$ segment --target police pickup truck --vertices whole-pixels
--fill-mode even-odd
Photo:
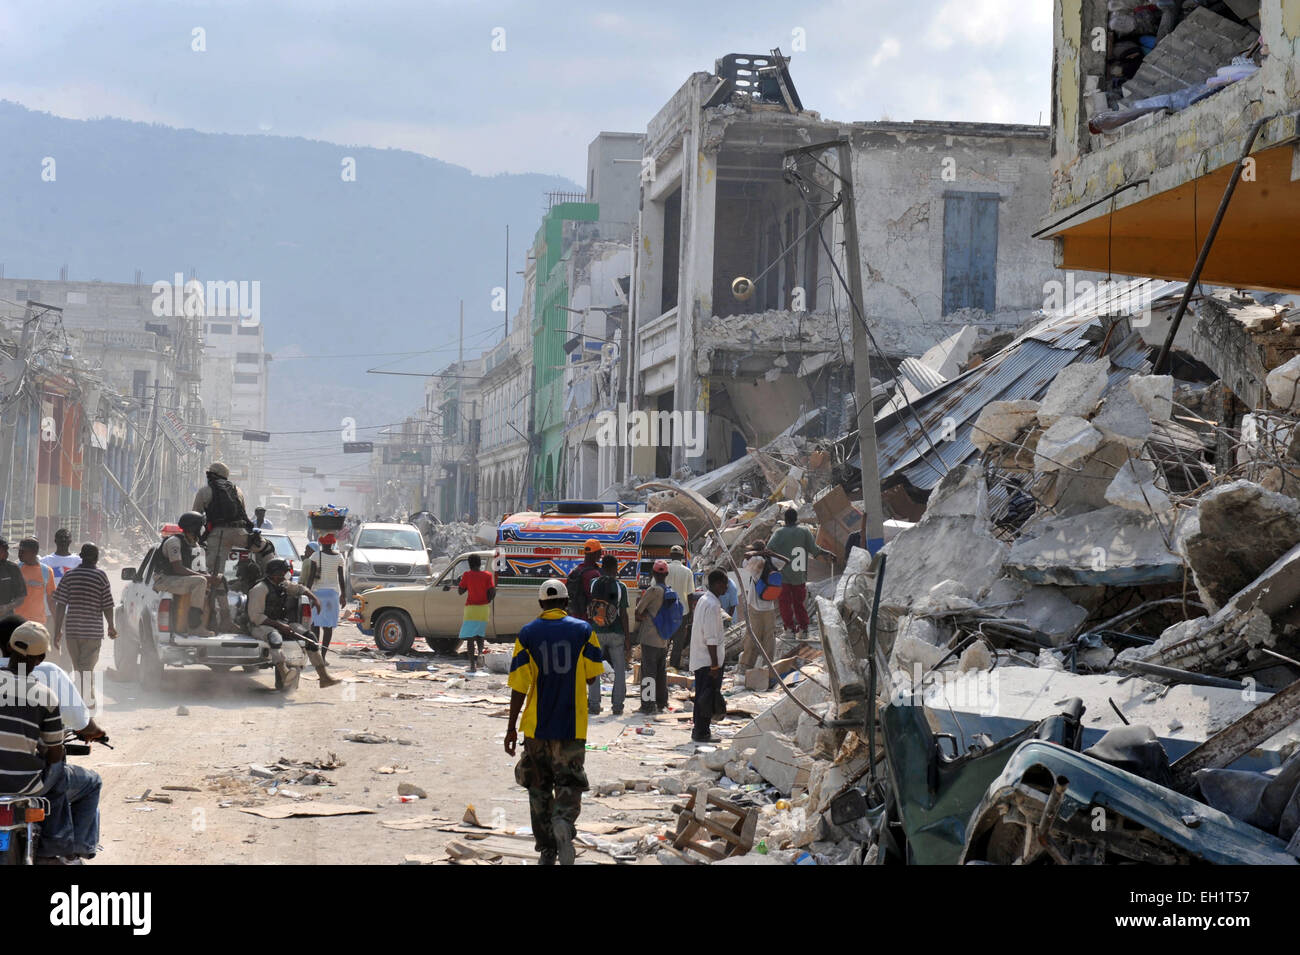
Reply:
[[[148,551],[138,567],[122,569],[122,579],[128,581],[115,612],[115,621],[120,635],[113,641],[114,667],[121,678],[151,689],[161,686],[164,670],[169,667],[204,666],[219,672],[228,672],[239,666],[246,673],[273,667],[269,646],[248,634],[243,604],[247,597],[231,588],[228,593],[232,616],[240,630],[201,637],[184,631],[189,627],[173,618],[173,595],[155,591],[151,583],[166,570],[160,542]],[[246,550],[234,549],[227,560],[225,574],[228,584],[233,583],[240,561],[250,559]],[[286,642],[285,649],[288,665],[296,667],[305,665],[305,656],[297,642]],[[202,571],[204,558],[201,552],[195,556],[195,569]],[[304,622],[310,624],[310,607],[303,601]],[[193,607],[191,616],[197,616],[198,608]],[[277,675],[277,689],[282,688]]]

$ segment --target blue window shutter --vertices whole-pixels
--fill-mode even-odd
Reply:
[[[992,312],[996,306],[996,269],[998,222],[998,194],[952,192],[945,195],[943,315],[966,306]]]

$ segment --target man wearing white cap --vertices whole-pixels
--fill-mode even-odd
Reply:
[[[581,793],[589,788],[584,766],[587,731],[587,688],[604,671],[601,650],[590,623],[567,615],[569,595],[565,582],[550,578],[539,587],[540,616],[523,627],[516,639],[508,683],[512,689],[505,747],[506,754],[515,756],[517,737],[516,725],[522,709],[523,754],[515,770],[516,781],[528,790],[532,827],[540,865],[573,864],[575,827],[581,806]]]
[[[36,852],[38,859],[55,862],[94,857],[98,847],[100,776],[91,770],[66,763],[63,741],[64,728],[58,696],[32,675],[50,649],[49,633],[43,625],[29,621],[15,628],[9,639],[9,661],[0,674],[0,792],[19,794],[39,793],[49,798],[50,807]]]

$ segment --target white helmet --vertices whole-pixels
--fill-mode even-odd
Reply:
[[[559,599],[568,599],[569,596],[565,582],[558,579],[552,578],[545,581],[540,587],[538,593],[538,597],[539,601],[547,601]]]

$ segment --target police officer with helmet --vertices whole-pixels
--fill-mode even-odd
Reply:
[[[251,635],[268,643],[281,685],[289,691],[296,686],[300,671],[289,666],[283,650],[283,640],[295,640],[305,643],[307,657],[317,672],[322,688],[342,682],[328,674],[317,644],[306,635],[293,628],[292,624],[298,622],[298,598],[305,595],[314,607],[319,610],[321,601],[308,588],[285,579],[289,569],[288,562],[279,557],[266,562],[265,577],[249,590],[247,608]]]

